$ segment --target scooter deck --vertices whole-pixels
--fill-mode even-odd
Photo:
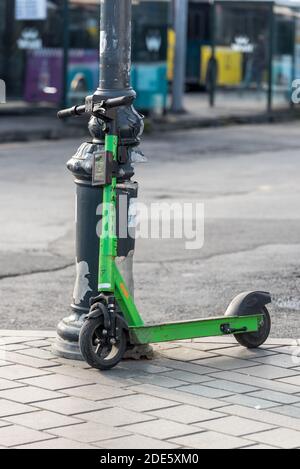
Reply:
[[[165,342],[177,340],[181,340],[205,337],[230,335],[230,333],[224,331],[224,329],[235,331],[233,334],[257,332],[263,319],[262,314],[248,316],[224,317],[201,319],[189,321],[175,322],[168,323],[157,325],[147,325],[139,327],[130,327],[129,331],[131,343],[138,344],[144,344]]]

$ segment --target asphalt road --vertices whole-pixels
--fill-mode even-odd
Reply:
[[[136,166],[136,178],[140,183],[140,200],[148,204],[152,202],[203,202],[205,210],[205,240],[203,248],[198,250],[185,250],[185,240],[141,240],[137,242],[135,268],[136,300],[147,322],[202,317],[222,314],[232,297],[244,290],[267,290],[272,292],[273,337],[300,338],[300,126],[296,122],[281,125],[242,126],[161,134],[145,138],[142,147],[149,160],[148,164]],[[74,187],[71,176],[65,168],[65,163],[78,147],[80,141],[63,141],[0,145],[0,328],[15,329],[53,329],[61,317],[68,316],[74,281]]]

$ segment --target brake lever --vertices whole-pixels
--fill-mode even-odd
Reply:
[[[115,110],[109,110],[104,108],[103,106],[104,102],[100,102],[102,103],[97,103],[93,105],[93,108],[91,113],[93,116],[102,120],[105,122],[110,122],[114,120],[115,118],[115,114],[116,114]]]

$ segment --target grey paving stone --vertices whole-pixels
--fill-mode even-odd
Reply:
[[[230,436],[210,431],[206,431],[208,432],[204,432],[188,436],[173,439],[170,441],[181,446],[198,449],[234,449],[241,448],[245,446],[249,445],[249,441],[244,439],[232,436]]]
[[[31,406],[22,404],[4,399],[0,399],[0,418],[1,418],[13,415],[22,414],[29,412],[33,412],[37,410],[36,408]]]
[[[280,382],[293,385],[298,387],[299,390],[300,384],[300,373],[294,376],[281,379],[280,378]],[[1,369],[0,371],[1,373]]]
[[[151,374],[160,374],[171,370],[167,367],[156,365],[156,361],[155,359],[150,361],[149,360],[145,360],[139,361],[131,360],[123,361],[120,366],[120,368],[125,369],[136,372],[137,371],[146,373]]]
[[[183,391],[181,392],[189,393],[204,397],[211,398],[223,398],[231,395],[233,393],[226,391],[206,386],[203,384],[190,384],[192,385],[182,386],[177,388],[178,391]]]
[[[54,371],[56,374],[66,376],[73,377],[77,379],[80,379],[88,383],[88,384],[92,384],[96,382],[97,378],[101,378],[103,376],[91,369],[84,369],[80,367],[73,366],[67,365],[59,365],[61,366],[57,366],[54,370],[53,367],[49,368],[49,371]],[[51,367],[51,363],[47,363],[50,365]]]
[[[278,367],[269,365],[259,365],[257,366],[245,369],[239,369],[239,373],[246,374],[252,376],[260,377],[265,379],[269,379],[269,380],[282,378],[286,377],[297,376],[297,373],[292,371],[293,370],[287,370],[283,368]],[[300,375],[299,378],[300,380]]]
[[[116,407],[111,408],[105,409],[80,415],[80,418],[88,421],[109,425],[113,427],[118,427],[126,425],[133,423],[137,423],[149,421],[155,418],[144,413],[136,412]]]
[[[189,372],[180,370],[174,370],[163,374],[165,375],[164,376],[178,380],[182,381],[186,383],[195,383],[201,384],[199,383],[207,382],[214,379],[208,376]]]
[[[23,337],[27,340],[33,340],[33,338],[37,338],[41,339],[46,338],[55,338],[56,336],[56,332],[54,331],[31,330],[11,330],[5,329],[0,331],[0,337]]]
[[[278,406],[275,402],[274,402],[263,399],[256,398],[246,394],[241,394],[239,395],[235,395],[227,397],[226,396],[223,400],[229,403],[240,405],[247,407],[249,407],[255,409],[267,409]]]
[[[140,435],[131,435],[131,436],[113,439],[111,440],[106,440],[105,442],[93,443],[101,447],[107,449],[132,449],[136,450],[141,449],[149,450],[154,449],[175,449],[179,447],[177,445],[151,438]]]
[[[258,358],[255,360],[263,364],[270,365],[278,367],[287,368],[292,368],[296,366],[295,359],[296,358],[291,355],[283,354],[279,354],[271,356]]]
[[[288,394],[276,392],[268,390],[261,391],[255,392],[248,394],[253,397],[259,398],[271,401],[273,401],[280,404],[292,404],[299,403],[300,401],[300,396],[296,396]]]
[[[217,357],[204,360],[201,360],[201,366],[202,365],[221,370],[232,370],[241,369],[245,368],[252,367],[257,364],[254,361],[237,359],[238,358],[234,358],[223,356],[217,356]],[[200,364],[198,361],[194,363],[198,363]]]
[[[155,352],[159,352],[161,350],[166,350],[172,348],[177,348],[179,347],[178,343],[172,342],[166,342],[162,343],[152,344],[152,346]]]
[[[257,389],[256,387],[238,383],[219,379],[214,379],[210,381],[206,383],[205,382],[206,386],[227,391],[233,394],[246,393],[253,391],[256,391]]]
[[[79,421],[73,418],[53,412],[43,411],[39,411],[33,413],[18,415],[11,416],[6,418],[7,421],[14,424],[22,425],[22,426],[37,430],[46,430],[52,428],[64,426],[69,425],[73,425],[79,423]],[[25,433],[27,430],[24,429]]]
[[[154,411],[150,412],[149,414],[157,418],[172,420],[181,423],[187,424],[191,424],[224,417],[225,415],[224,413],[212,411],[204,409],[199,408],[194,406],[184,405],[179,405],[179,406],[171,408]]]
[[[90,369],[85,369],[79,365],[79,367],[67,365],[62,365],[55,368],[55,372],[59,375],[67,376],[77,378],[75,379],[80,379],[83,384],[99,384],[103,385],[114,386],[118,388],[128,386],[132,384],[128,376],[134,376],[136,372],[132,372],[125,370],[120,370],[119,368],[103,373],[101,373],[97,370],[89,368]],[[54,370],[52,367],[48,370]]]
[[[19,350],[19,352],[20,354],[45,360],[52,360],[54,359],[54,355],[50,352],[41,348],[25,348],[27,349]],[[49,367],[49,362],[48,365]]]
[[[238,372],[219,372],[210,375],[213,377],[219,379],[223,379],[227,381],[235,382],[253,386],[264,389],[268,389],[273,391],[286,393],[290,394],[294,394],[298,392],[299,388],[298,386],[285,383],[281,381],[274,381],[267,379],[250,376],[245,375]]]
[[[299,350],[299,346],[293,345],[295,346],[292,345],[288,346],[284,346],[272,348],[271,350],[276,353],[283,354],[291,355],[296,352],[296,354]]]
[[[64,397],[64,395],[56,392],[44,389],[31,386],[25,386],[14,389],[0,391],[0,399],[10,399],[10,400],[22,403],[27,404],[43,401],[43,400],[56,399],[60,397]]]
[[[192,340],[195,342],[197,342],[207,344],[214,344],[214,345],[218,344],[223,345],[223,344],[227,345],[228,344],[232,346],[235,345],[237,346],[237,343],[233,336],[221,336],[219,337],[211,337],[197,338]]]
[[[47,360],[30,356],[25,355],[20,352],[13,352],[7,351],[6,353],[5,351],[6,360],[7,360],[14,363],[23,365],[35,368],[44,368],[49,367],[51,363]]]
[[[267,342],[267,345],[270,347],[272,347],[272,345],[279,346],[289,346],[291,342],[291,339],[287,339],[273,338],[269,338]]]
[[[16,425],[10,425],[12,426],[1,428],[0,431],[0,437],[1,445],[8,447],[13,447],[24,444],[29,443],[37,442],[38,441],[47,440],[52,438],[52,436],[47,434],[40,431],[33,430]]]
[[[34,377],[38,376],[41,377],[49,374],[49,372],[44,371],[40,369],[37,369],[26,366],[20,365],[10,365],[12,366],[8,366],[1,368],[0,369],[0,378],[2,378],[10,380],[16,380]]]
[[[149,375],[145,373],[143,375],[142,373],[132,378],[138,383],[147,383],[167,388],[175,388],[183,385],[184,384],[182,381],[172,378],[166,376],[161,374],[157,375]]]
[[[123,428],[131,432],[141,434],[153,438],[164,439],[168,439],[177,437],[182,435],[186,435],[194,433],[199,432],[198,428],[191,425],[182,424],[176,422],[163,419],[157,419],[157,420],[124,426]]]
[[[192,348],[206,352],[210,352],[210,351],[214,354],[218,354],[222,355],[222,352],[227,348],[234,348],[234,346],[230,344],[210,343],[197,342],[197,339],[191,342],[187,342],[184,347],[191,348]]]
[[[134,390],[141,393],[168,399],[172,400],[176,404],[186,404],[195,406],[210,410],[224,406],[226,403],[216,399],[213,399],[195,395],[174,389],[169,389],[161,388],[157,386],[149,385],[141,385],[139,386],[135,386]]]
[[[260,422],[268,423],[268,424],[280,427],[288,428],[300,431],[300,419],[290,417],[273,412],[273,409],[270,410],[272,411],[252,409],[238,405],[232,405],[221,410],[228,414],[234,415],[254,420]]]
[[[300,447],[300,432],[289,429],[281,428],[280,429],[276,429],[268,431],[255,434],[248,436],[249,439],[261,443],[273,445],[277,446],[284,449],[295,449]]]
[[[181,347],[174,349],[163,350],[159,353],[164,357],[169,358],[173,360],[186,361],[191,362],[189,361],[200,360],[215,356],[213,353],[207,352],[186,347]]]
[[[69,440],[64,438],[52,438],[54,439],[33,443],[14,447],[17,449],[79,449],[77,450],[84,449],[92,449],[96,450],[98,447],[87,444],[78,442],[73,440]]]
[[[31,340],[26,342],[26,345],[35,349],[38,348],[50,346],[52,345],[52,342],[47,339],[39,339],[35,340]],[[54,357],[54,355],[51,356]]]
[[[26,345],[26,341],[29,339],[26,337],[21,337],[7,336],[5,337],[0,337],[0,345],[7,345],[14,344],[25,343]]]
[[[36,377],[37,378],[23,379],[22,381],[23,383],[34,386],[52,390],[58,390],[70,388],[77,386],[82,386],[90,383],[77,378],[56,374],[51,374],[51,375]]]
[[[300,419],[300,406],[298,407],[294,405],[284,405],[278,407],[272,408],[272,412],[278,413],[283,415],[287,415],[287,416]]]
[[[174,370],[180,370],[186,372],[194,373],[200,375],[205,375],[217,371],[213,368],[207,366],[203,366],[199,364],[192,363],[166,359],[160,359],[155,361],[157,362],[155,363],[160,363]]]
[[[26,350],[28,347],[23,343],[19,343],[21,344],[14,344],[0,345],[0,350],[7,351],[13,351]]]
[[[258,358],[277,354],[271,350],[267,349],[255,349],[251,350],[240,346],[235,346],[237,347],[229,347],[220,350],[220,355],[239,359],[254,360],[254,361]]]
[[[106,407],[105,405],[100,402],[91,401],[77,397],[64,397],[59,399],[40,402],[37,406],[41,408],[53,411],[65,415],[74,415],[93,411],[102,409]]]
[[[65,427],[61,427],[56,429],[49,430],[49,433],[62,437],[73,440],[85,443],[89,443],[97,441],[109,440],[113,438],[116,438],[128,435],[128,432],[118,429],[92,422],[88,422],[77,425],[73,425]]]
[[[252,445],[248,447],[243,448],[241,449],[258,450],[267,450],[278,449],[280,448],[275,448],[277,447],[261,444],[255,444],[257,445]]]
[[[90,369],[89,365],[84,361],[80,361],[67,359],[54,355],[53,357],[53,361],[62,365],[66,365],[71,367],[75,367],[77,369]],[[44,350],[52,352],[52,346],[50,347],[45,347]]]
[[[0,420],[0,428],[3,427],[10,425],[10,423],[9,422]]]
[[[267,430],[275,428],[274,426],[240,417],[231,416],[215,420],[208,421],[199,423],[199,427],[206,429],[216,432],[236,436],[245,436],[245,435]]]
[[[110,379],[113,380],[119,384],[123,381],[125,380],[129,380],[133,377],[134,377],[140,373],[140,371],[133,368],[131,369],[127,368],[129,369],[121,368],[120,366],[110,370],[109,370],[105,373],[105,377]],[[102,379],[104,375],[104,373],[99,373],[99,371],[94,369],[90,369],[89,372],[94,378],[96,383],[103,384]]]
[[[73,388],[63,390],[64,394],[66,394],[77,397],[80,397],[94,401],[102,401],[106,399],[110,399],[116,397],[120,397],[133,394],[133,391],[129,390],[121,389],[116,387],[97,384],[92,384],[90,385]]]
[[[105,405],[108,407],[110,406],[119,407],[139,412],[144,412],[153,410],[157,410],[163,408],[175,406],[177,404],[170,400],[164,399],[158,397],[141,394],[126,396],[125,397],[110,399],[105,401]]]
[[[11,365],[12,363],[7,361],[1,360],[0,361],[0,367]]]
[[[20,387],[23,387],[24,385],[20,383],[13,381],[0,378],[0,391],[3,390],[12,389]]]

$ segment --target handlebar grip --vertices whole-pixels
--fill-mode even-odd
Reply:
[[[60,119],[68,118],[69,117],[78,116],[85,113],[86,109],[86,106],[84,105],[80,106],[73,106],[72,108],[61,110],[57,113],[57,117]]]
[[[132,104],[135,98],[134,96],[124,96],[122,97],[112,98],[105,101],[104,107],[107,109],[115,108],[117,107],[124,106]]]

